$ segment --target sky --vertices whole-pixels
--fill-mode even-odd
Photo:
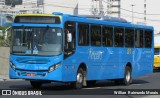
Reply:
[[[92,0],[44,0],[45,2],[46,8],[45,6],[44,11],[45,13],[58,12],[56,11],[61,12],[68,14],[72,13],[77,15],[91,15],[92,13],[92,9],[93,5],[95,9],[96,6],[99,6],[92,2]],[[121,18],[123,18],[127,20],[129,22],[131,22],[135,24],[140,23],[144,23],[144,2],[145,0],[121,0]],[[159,33],[160,31],[160,0],[146,0],[146,17],[147,21],[146,20],[146,25],[153,26],[155,30],[155,33]],[[102,0],[103,2],[103,10],[107,16],[107,8],[108,0]],[[133,8],[133,22],[132,19],[132,6],[130,5],[134,5]],[[78,8],[78,14],[77,11],[77,6]],[[112,3],[115,4],[115,2]],[[78,6],[77,4],[78,1]]]
[[[132,22],[132,6],[130,5],[134,5],[133,8],[133,23],[135,24],[140,23],[144,23],[144,0],[121,0],[121,18],[123,18],[127,20],[128,22]],[[160,0],[146,0],[146,25],[153,26],[155,30],[155,33],[159,33],[160,31]],[[91,14],[91,10],[93,3],[91,1],[93,0],[78,0],[78,7],[79,9],[78,14],[82,15],[85,14]],[[102,0],[103,2],[103,7],[105,13],[107,10],[107,0]],[[95,7],[95,4],[94,5]]]

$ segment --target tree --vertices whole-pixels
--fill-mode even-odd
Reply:
[[[8,27],[0,27],[0,30],[2,30],[3,36],[0,36],[0,46],[10,47],[8,46],[10,46],[11,34],[11,30],[8,31],[8,33],[7,40],[4,39],[4,34],[5,36],[4,32],[5,34],[5,29]]]

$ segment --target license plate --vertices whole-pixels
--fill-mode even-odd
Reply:
[[[36,76],[36,74],[34,73],[27,73],[27,76]]]

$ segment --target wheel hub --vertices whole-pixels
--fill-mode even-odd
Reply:
[[[131,76],[129,71],[127,71],[126,76],[126,81],[129,82],[131,78],[130,76]]]
[[[83,77],[82,73],[78,73],[77,76],[77,81],[78,83],[82,83],[83,79]]]

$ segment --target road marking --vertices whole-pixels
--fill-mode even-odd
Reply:
[[[133,85],[138,85],[138,86],[143,84],[130,84]]]
[[[82,88],[85,89],[101,89],[105,87],[93,87],[91,88]]]

